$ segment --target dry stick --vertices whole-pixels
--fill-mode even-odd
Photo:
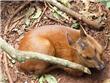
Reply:
[[[8,30],[7,30],[9,27],[14,16],[20,11],[27,5],[31,2],[26,2],[26,3],[19,7],[15,12],[9,19],[6,26],[5,27],[4,34],[6,34]],[[6,73],[9,80],[9,83],[13,83],[12,79],[9,72],[8,66],[7,57],[5,55],[4,57],[3,61],[4,59],[4,64]],[[14,28],[10,28],[9,31],[10,31]]]
[[[34,26],[38,27],[38,25],[37,23],[39,23],[46,10],[47,8],[47,7],[46,5],[41,15],[38,19],[39,20],[35,20],[34,23],[29,27],[31,28],[36,27]],[[37,24],[37,25],[36,25],[36,24]]]
[[[26,16],[24,15],[23,15],[19,17],[12,22],[12,24],[13,24],[18,21],[24,18]]]
[[[6,42],[6,41],[1,38],[0,39],[0,48],[8,54],[11,55],[9,56],[16,60],[20,62],[21,61],[22,62],[26,60],[32,59],[36,59],[39,60],[37,59],[41,60],[54,64],[62,65],[63,66],[74,69],[84,72],[88,74],[91,74],[90,70],[86,67],[85,67],[82,65],[72,62],[70,62],[70,61],[59,58],[53,57],[54,56],[49,56],[45,54],[35,52],[31,52],[21,51],[15,49],[10,45],[7,43]]]
[[[108,48],[110,40],[109,37],[108,37],[105,44],[104,49],[104,51]]]
[[[45,2],[44,0],[45,6],[45,7],[42,13],[42,14],[38,19],[38,23],[39,23],[43,16],[48,7]],[[37,28],[39,24],[37,24],[36,26]]]
[[[9,82],[9,83],[13,83],[12,78],[9,72],[8,63],[7,57],[5,53],[4,54],[3,58],[4,62],[5,72],[7,75]]]
[[[7,32],[9,27],[14,16],[19,12],[26,6],[31,2],[29,1],[27,1],[27,2],[21,5],[14,13],[15,14],[12,14],[7,22],[7,25],[5,26],[4,33],[5,35]]]
[[[61,24],[65,24],[63,22],[54,18],[50,16],[46,15],[47,19],[48,18]]]
[[[2,69],[2,54],[0,54],[0,83],[6,83],[4,75]]]
[[[10,25],[10,29],[8,30],[9,32],[7,32],[7,36],[9,33],[11,33],[12,30],[17,27],[17,25],[21,22],[19,21],[18,21],[12,25]]]
[[[59,20],[56,19],[50,16],[46,15],[47,18],[48,16],[48,18],[61,24],[64,24],[61,19]],[[50,9],[53,9],[51,5],[48,3]],[[67,19],[66,18],[66,20],[67,20]],[[61,20],[61,21],[60,22],[60,20]]]
[[[98,29],[103,26],[102,25],[102,24],[96,21],[93,21],[86,18],[78,13],[77,13],[70,9],[59,3],[55,0],[43,0],[45,1],[46,1],[53,5],[57,7],[61,10],[69,14],[77,19],[86,23],[91,26],[92,26],[97,29]],[[41,0],[41,1],[42,1],[42,0]]]
[[[69,21],[69,20],[65,18],[59,13],[58,12],[58,11],[53,8],[52,5],[51,5],[48,3],[47,3],[50,8],[54,10],[54,11],[60,15],[65,19],[68,21]]]

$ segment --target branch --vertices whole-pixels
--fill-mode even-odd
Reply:
[[[13,13],[15,14],[12,14],[7,22],[7,24],[4,29],[4,33],[5,35],[8,31],[8,29],[10,25],[13,18],[14,16],[15,18],[15,15],[19,12],[31,2],[29,1],[28,1],[24,3]]]
[[[6,83],[5,77],[3,72],[2,69],[2,54],[0,54],[0,83]]]
[[[4,56],[3,57],[4,65],[4,69],[6,74],[9,81],[9,83],[13,83],[13,81],[9,71],[8,64],[8,59],[5,53],[3,54]]]
[[[1,38],[0,39],[0,48],[4,51],[9,54],[9,56],[16,60],[20,62],[22,62],[29,59],[37,59],[45,61],[53,64],[57,64],[70,68],[78,70],[88,74],[91,74],[90,70],[88,68],[76,63],[70,62],[70,61],[59,58],[57,58],[52,56],[48,56],[48,55],[35,52],[31,52],[21,51],[15,49],[10,45],[7,43],[6,42],[6,41]]]
[[[46,1],[53,5],[57,7],[61,10],[65,12],[75,18],[80,21],[82,21],[86,23],[91,26],[92,26],[97,29],[100,29],[101,26],[102,28],[103,24],[97,21],[93,21],[89,19],[86,18],[78,13],[77,13],[74,11],[66,7],[55,0],[44,0],[45,1]],[[43,1],[41,0],[39,0],[41,1]]]

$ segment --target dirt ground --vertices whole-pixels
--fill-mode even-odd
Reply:
[[[92,28],[88,28],[88,26],[86,26],[86,31],[91,35],[104,47],[105,47],[107,43],[107,48],[105,50],[103,54],[103,59],[106,65],[105,69],[102,71],[93,71],[93,74],[91,75],[84,75],[80,77],[75,77],[71,76],[66,73],[63,72],[65,71],[59,70],[55,70],[51,72],[50,73],[56,77],[58,81],[58,83],[103,83],[103,81],[109,78],[110,80],[110,41],[109,43],[107,42],[110,37],[110,11],[107,15],[107,19],[105,23],[106,23],[104,28],[101,30],[96,30]],[[19,40],[22,38],[25,32],[35,27],[29,28],[24,28],[23,21],[24,18],[20,19],[20,23],[19,21],[16,23],[11,25],[12,28],[13,26],[13,31],[12,29],[8,35],[7,35],[3,33],[5,29],[4,28],[7,22],[10,17],[15,11],[23,2],[11,1],[3,1],[5,2],[1,2],[1,26],[2,24],[0,31],[1,29],[1,31],[0,35],[7,40],[7,42],[14,46],[16,49],[18,46]],[[35,75],[27,75],[22,72],[18,71],[17,67],[13,64],[8,61],[8,64],[9,72],[11,76],[14,83],[25,83],[23,82],[27,81],[27,83],[37,83],[39,82],[35,81]],[[49,9],[49,7],[44,13],[44,14],[40,20],[37,24],[39,26],[49,24],[61,24],[61,23],[66,26],[71,26],[71,21],[69,18],[69,21],[65,21],[61,22],[51,19],[45,16],[49,15],[47,16],[51,15]],[[34,7],[39,6],[43,11],[45,7],[43,3],[34,2],[32,3],[26,7],[20,12],[15,16],[13,20],[15,20],[19,17],[23,15],[30,5],[31,7],[36,6]],[[77,8],[73,8],[73,10],[77,10]],[[3,68],[2,66],[3,70],[5,70],[4,67]],[[33,80],[34,82],[31,81]],[[8,29],[9,31],[9,28]]]

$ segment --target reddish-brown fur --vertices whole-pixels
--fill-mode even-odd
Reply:
[[[86,33],[84,29],[78,30],[73,29],[65,26],[57,25],[46,25],[33,30],[26,33],[23,38],[20,42],[19,46],[19,50],[28,51],[32,51],[47,54],[51,56],[53,56],[69,60],[70,61],[78,63],[88,67],[100,69],[99,66],[99,65],[103,64],[102,59],[101,61],[100,56],[102,52],[102,48],[100,44],[92,37]],[[50,64],[46,62],[38,60],[29,60],[25,62],[20,64],[20,69],[26,72],[35,71],[39,73],[41,73],[47,69],[48,69]],[[74,70],[67,68],[62,68],[66,71],[73,74]],[[99,62],[95,61],[96,60],[92,57],[96,57],[96,58],[98,61]],[[84,49],[82,48],[84,43],[88,45],[84,45]],[[87,57],[91,58],[91,61],[86,58]]]

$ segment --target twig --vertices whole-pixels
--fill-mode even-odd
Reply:
[[[57,19],[50,17],[52,16],[47,16],[46,14],[47,19],[48,18],[61,24],[65,24],[61,21],[59,20],[55,20]]]
[[[25,15],[23,15],[17,18],[17,19],[12,22],[12,24],[13,24],[18,21],[25,17]]]
[[[2,66],[2,54],[0,54],[0,83],[6,83],[4,75],[2,69],[3,71]]]
[[[26,1],[26,3],[24,3],[13,13],[15,14],[12,14],[7,22],[7,24],[4,29],[4,34],[6,34],[10,25],[12,20],[15,15],[19,12],[26,6],[30,3],[30,1]]]
[[[41,15],[38,19],[34,21],[32,25],[29,27],[31,28],[35,27],[36,26],[36,27],[40,24],[38,24],[40,21],[42,17],[47,9],[47,8],[46,4],[45,7]],[[45,3],[45,2],[44,1],[44,3]],[[37,24],[38,25],[36,25],[36,24]]]
[[[55,9],[52,7],[53,6],[48,3],[48,6],[57,13],[64,18],[64,19],[70,21],[66,18],[64,17],[66,16],[64,16]]]
[[[48,7],[47,6],[44,0],[45,6],[45,7],[41,15],[38,19],[38,23],[39,23],[43,16]],[[36,26],[37,28],[39,24],[37,24]]]
[[[9,72],[8,63],[6,54],[4,53],[3,59],[4,61],[5,72],[7,75],[9,82],[9,83],[13,83],[12,79]]]
[[[101,29],[99,28],[102,27],[102,24],[96,21],[93,21],[86,18],[78,13],[77,13],[74,11],[70,9],[59,3],[55,0],[43,0],[45,1],[46,1],[53,5],[57,7],[61,10],[67,13],[77,19],[77,20],[82,21],[88,24],[88,25],[92,26],[97,29]],[[41,1],[42,1],[42,0],[41,0]]]
[[[21,61],[22,62],[26,60],[32,59],[36,59],[39,60],[37,59],[41,60],[54,64],[58,64],[66,67],[78,70],[84,72],[88,74],[91,74],[90,70],[86,67],[85,67],[82,65],[72,62],[70,62],[70,61],[59,58],[54,57],[52,56],[48,56],[48,55],[35,52],[31,52],[21,51],[15,49],[10,45],[7,43],[6,42],[6,41],[1,38],[0,39],[0,48],[8,54],[11,55],[9,56],[16,60],[20,62]]]
[[[20,22],[20,21],[15,22],[17,23],[12,24],[12,27],[10,24],[10,27],[8,31],[10,31],[6,33],[8,34],[7,35],[9,35],[9,33],[11,33],[11,32],[15,27],[16,29],[16,25],[17,27]]]
[[[105,51],[107,49],[110,41],[109,37],[108,37],[105,44],[104,49]]]

